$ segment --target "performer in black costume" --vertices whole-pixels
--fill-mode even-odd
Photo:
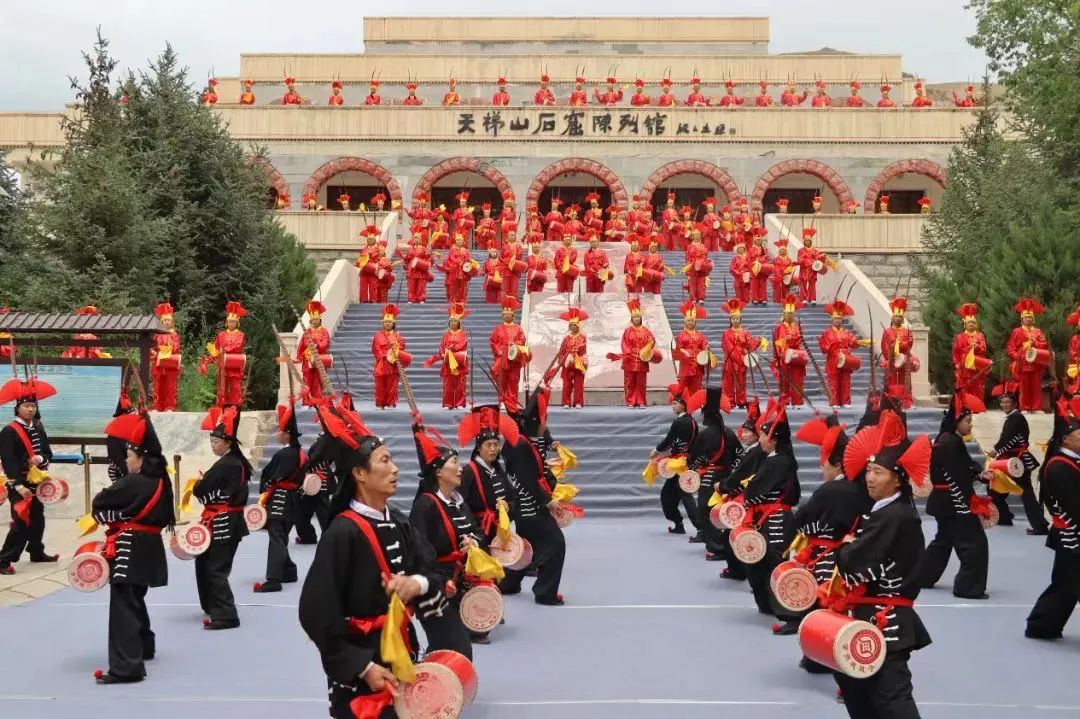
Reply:
[[[105,441],[107,460],[107,475],[110,481],[114,482],[129,473],[127,467],[127,455],[128,443],[121,438],[107,435]],[[122,390],[114,412],[114,418],[133,413],[135,409],[129,399],[126,390]]]
[[[853,719],[888,717],[892,719],[920,719],[914,699],[908,661],[911,652],[927,645],[932,641],[913,605],[919,591],[916,574],[924,549],[921,521],[911,495],[911,484],[924,485],[931,447],[926,436],[909,442],[901,418],[891,411],[883,411],[877,425],[862,430],[853,437],[845,452],[844,467],[846,476],[858,476],[865,471],[867,490],[873,505],[860,519],[854,540],[844,544],[835,554],[836,566],[841,580],[852,590],[866,592],[856,601],[841,599],[838,608],[858,619],[877,624],[885,638],[886,659],[879,671],[866,679],[855,679],[839,673],[834,674],[843,696],[848,715]]]
[[[559,590],[566,551],[564,534],[550,512],[551,495],[555,482],[544,462],[543,454],[552,443],[546,425],[546,407],[549,388],[541,386],[530,397],[523,412],[518,416],[519,436],[504,443],[502,453],[508,475],[515,487],[518,499],[518,509],[515,524],[517,533],[530,542],[534,551],[532,565],[538,571],[533,590],[536,603],[551,606],[561,606],[565,601]],[[504,595],[520,592],[521,580],[527,570],[508,570],[501,586]]]
[[[490,421],[477,420],[480,426],[470,460],[462,469],[462,481],[460,492],[465,499],[484,537],[485,543],[489,543],[495,537],[497,526],[497,511],[500,500],[505,503],[509,517],[513,520],[517,517],[518,501],[517,493],[508,476],[503,462],[500,457],[503,439],[499,427],[499,409],[497,405],[482,405],[474,408],[471,412],[488,416]]]
[[[387,446],[364,429],[351,429],[333,409],[324,406],[317,409],[331,439],[338,483],[329,508],[333,517],[320,542],[302,588],[299,604],[300,624],[319,651],[328,682],[331,719],[353,719],[360,709],[383,719],[395,718],[392,690],[400,684],[380,652],[380,630],[386,621],[393,593],[408,606],[418,600],[430,604],[443,598],[443,577],[436,571],[434,552],[429,544],[419,538],[404,515],[386,505],[397,490],[398,469]],[[401,629],[407,640],[407,648],[415,658],[416,633],[407,615]]]
[[[1032,483],[1032,472],[1039,468],[1039,463],[1029,450],[1030,430],[1026,417],[1019,411],[1018,388],[1010,382],[994,387],[993,395],[998,396],[1001,410],[1006,414],[999,437],[993,448],[992,459],[1018,457],[1024,465],[1024,474],[1015,480],[1022,490],[1021,500],[1030,527],[1026,532],[1030,535],[1047,535],[1048,525],[1043,513],[1041,504],[1035,494]],[[999,525],[1010,526],[1014,515],[1007,505],[1007,493],[990,492],[999,511]]]
[[[14,402],[15,419],[0,430],[0,464],[7,479],[8,500],[12,519],[8,533],[0,552],[0,575],[14,574],[15,570],[11,565],[20,559],[24,551],[28,550],[31,563],[56,562],[59,556],[46,553],[43,541],[45,526],[44,507],[36,496],[37,487],[27,480],[31,466],[46,471],[52,457],[49,440],[38,411],[38,402],[56,394],[55,387],[30,377],[25,383],[14,378],[0,387],[0,405]]]
[[[1041,498],[1052,517],[1046,545],[1055,552],[1050,583],[1038,599],[1027,619],[1025,636],[1037,639],[1058,639],[1077,604],[1080,600],[1080,398],[1074,398],[1067,404],[1063,401],[1056,402],[1054,444],[1052,451],[1048,450],[1042,469]]]
[[[690,392],[680,384],[669,385],[669,401],[675,416],[666,435],[654,449],[650,451],[649,458],[654,459],[663,455],[677,458],[686,456],[697,437],[698,427],[692,415],[704,402],[704,391]],[[694,527],[700,529],[701,525],[694,496],[682,491],[678,483],[678,476],[665,479],[661,492],[661,505],[665,518],[672,522],[673,526],[668,528],[668,532],[674,534],[685,534],[686,532],[679,508],[680,501]]]
[[[430,544],[435,552],[438,571],[442,578],[446,596],[440,596],[429,602],[419,601],[418,616],[427,636],[428,650],[453,649],[472,660],[472,640],[460,617],[459,605],[464,586],[464,569],[468,548],[484,544],[482,534],[459,491],[461,484],[461,471],[457,452],[444,443],[437,443],[421,423],[413,426],[420,468],[420,492],[412,505],[409,520],[418,537]],[[485,644],[487,636],[478,636]]]
[[[746,485],[744,495],[747,512],[767,541],[767,553],[760,562],[746,566],[747,577],[759,612],[774,615],[784,623],[796,617],[778,605],[771,591],[769,582],[772,571],[783,559],[783,554],[795,537],[793,509],[800,500],[800,488],[797,472],[798,467],[791,441],[791,432],[784,407],[770,400],[770,405],[762,417],[759,433],[759,444],[764,457],[757,471]],[[786,623],[773,626],[774,633],[783,634],[793,633]]]
[[[211,448],[218,459],[203,475],[194,487],[193,494],[204,506],[200,521],[211,530],[211,543],[207,550],[195,558],[195,573],[200,604],[204,613],[203,628],[209,630],[236,629],[240,624],[229,580],[234,558],[240,541],[249,533],[242,514],[248,495],[248,483],[252,474],[252,467],[241,451],[237,437],[241,413],[233,406],[227,406],[223,409],[211,408],[202,426],[211,429],[210,440]]]
[[[922,588],[931,588],[942,577],[954,548],[961,565],[953,584],[953,596],[968,599],[985,599],[989,558],[988,542],[979,515],[990,510],[986,505],[990,500],[976,495],[974,485],[975,480],[989,478],[989,472],[985,471],[972,460],[963,438],[971,433],[972,411],[980,410],[981,400],[965,393],[957,393],[946,410],[932,452],[931,477],[933,489],[927,501],[926,512],[937,520],[937,534],[928,546],[917,578]]]
[[[95,521],[107,526],[104,556],[110,563],[110,589],[108,643],[108,671],[95,671],[97,684],[132,683],[142,681],[146,675],[144,662],[155,657],[156,645],[145,601],[148,588],[166,586],[168,577],[164,546],[159,534],[174,521],[174,496],[161,446],[148,415],[123,412],[105,427],[107,438],[127,444],[126,474],[99,492],[93,499],[91,513]]]
[[[281,592],[284,583],[294,583],[298,579],[296,566],[289,554],[289,537],[296,513],[307,457],[300,444],[300,433],[296,420],[294,403],[290,401],[289,405],[279,405],[277,409],[277,442],[283,446],[274,455],[263,469],[260,476],[260,495],[268,494],[266,503],[268,544],[267,549],[266,582],[255,582],[253,589],[256,593]]]
[[[754,397],[749,399],[746,418],[737,432],[740,448],[737,461],[730,474],[723,478],[720,491],[725,499],[732,499],[742,494],[746,484],[757,471],[765,456],[760,447],[758,431],[758,425],[761,418],[758,398]],[[747,578],[746,566],[737,559],[731,551],[729,543],[730,530],[722,529],[719,534],[726,558],[726,567],[720,571],[720,578],[742,581]]]
[[[707,387],[705,401],[702,412],[702,423],[704,427],[699,433],[688,454],[688,468],[699,472],[701,482],[697,497],[697,509],[701,522],[701,537],[705,544],[705,556],[707,560],[718,560],[726,557],[726,547],[721,531],[709,521],[709,501],[715,492],[714,488],[731,472],[737,460],[741,446],[735,432],[725,426],[721,408],[722,387]]]

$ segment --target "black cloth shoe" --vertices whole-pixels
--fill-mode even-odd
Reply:
[[[296,583],[298,580],[297,576],[293,575],[280,580],[283,584],[288,583]]]
[[[0,576],[7,576],[15,574],[15,570],[13,566],[9,563],[0,563]]]
[[[535,603],[547,606],[561,606],[565,603],[562,594],[558,594],[553,597],[545,597],[537,596],[535,599]]]
[[[701,532],[697,533],[689,538],[689,543],[704,543],[704,537]]]
[[[520,594],[521,592],[521,587],[520,583],[516,585],[500,585],[499,589],[501,594],[505,596]]]
[[[954,594],[954,597],[963,599],[974,600],[986,600],[990,598],[990,596],[988,593],[984,593],[980,595],[962,595]]]
[[[825,666],[811,660],[804,656],[800,661],[798,666],[805,671],[812,674],[831,674],[832,670]]]
[[[33,563],[51,563],[59,561],[59,555],[53,555],[43,554],[41,555],[31,555],[30,561]]]
[[[283,588],[281,582],[274,580],[269,580],[265,582],[254,582],[253,591],[257,593],[263,593],[280,592]]]
[[[203,627],[206,630],[214,631],[219,630],[223,630],[237,628],[241,625],[239,619],[226,621],[222,620],[209,620],[204,622]]]
[[[1034,529],[1030,528],[1026,530],[1026,534],[1030,536],[1048,536],[1048,529]]]
[[[774,624],[772,628],[772,633],[777,636],[788,636],[797,634],[799,625],[795,622],[788,621],[780,624]]]
[[[673,527],[668,527],[668,533],[682,535],[687,533],[684,526],[680,524]]]
[[[116,675],[98,670],[94,674],[96,683],[100,685],[121,684],[142,682],[145,677],[141,676],[130,676],[126,677]]]
[[[1025,631],[1024,635],[1026,638],[1050,641],[1060,639],[1062,638],[1062,633],[1052,634],[1028,628]]]
[[[470,639],[472,644],[477,645],[490,645],[491,641],[488,634],[476,634],[470,632]]]
[[[317,544],[317,539],[303,539],[299,537],[295,537],[295,543],[299,545],[313,545]]]

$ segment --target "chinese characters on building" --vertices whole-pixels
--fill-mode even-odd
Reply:
[[[672,136],[685,138],[735,136],[735,129],[721,122],[679,122],[673,125],[668,122],[668,114],[659,111],[623,112],[586,111],[574,109],[550,111],[493,110],[477,112],[462,112],[458,114],[457,132],[458,136],[485,135],[493,138],[504,137],[581,137],[585,138],[668,137]]]

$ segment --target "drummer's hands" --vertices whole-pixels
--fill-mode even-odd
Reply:
[[[855,541],[856,537],[854,534],[847,534],[842,538],[842,543],[846,544]]]
[[[29,488],[21,485],[17,485],[16,490],[20,496],[24,499],[28,499],[33,495]]]
[[[650,450],[649,455],[649,460],[654,459],[658,456],[658,452],[655,448]]]
[[[382,692],[388,685],[393,688],[397,688],[400,684],[391,670],[378,664],[372,664],[361,676],[361,678],[373,692]]]
[[[474,537],[470,535],[467,535],[462,538],[461,543],[462,548],[467,551],[473,548],[478,548],[479,544]]]
[[[418,581],[409,576],[399,575],[393,575],[383,581],[383,585],[387,595],[390,596],[395,593],[399,596],[403,603],[407,604],[417,597],[421,594],[421,587]]]
[[[990,482],[993,478],[993,471],[988,468],[982,471],[979,475],[979,479],[985,482]]]
[[[31,463],[35,466],[41,466],[44,462],[44,458],[40,455],[34,455],[31,459]]]

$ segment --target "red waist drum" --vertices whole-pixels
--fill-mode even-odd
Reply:
[[[156,361],[156,368],[161,371],[165,371],[178,372],[181,367],[181,355],[176,354],[165,357],[159,356]]]
[[[788,560],[777,565],[772,572],[770,578],[770,587],[779,604],[788,611],[797,612],[802,612],[814,606],[817,600],[817,593],[818,585],[816,579],[810,570],[794,561]]]
[[[247,358],[245,354],[235,354],[227,353],[222,356],[222,365],[227,372],[242,373],[246,365]]]
[[[424,660],[415,665],[416,681],[403,687],[395,701],[395,710],[399,719],[455,719],[475,698],[478,687],[478,678],[472,663],[464,656],[451,650],[438,650],[427,655]]]
[[[488,584],[478,584],[467,590],[461,597],[459,609],[461,619],[466,628],[475,633],[485,634],[493,630],[501,622],[504,612],[503,598],[500,592],[495,586]]]
[[[182,560],[189,560],[206,552],[210,545],[212,537],[210,528],[198,522],[176,528],[170,541],[170,549],[175,556]]]
[[[848,372],[856,372],[861,366],[861,358],[844,349],[837,357],[836,364],[837,369],[843,369]]]
[[[866,678],[875,674],[884,663],[886,652],[886,642],[882,633],[875,625],[826,609],[818,609],[806,616],[800,625],[798,635],[801,648],[807,658],[853,678]]]
[[[82,544],[75,552],[67,571],[68,580],[71,587],[82,592],[92,592],[100,590],[109,583],[110,571],[108,563],[103,555],[104,543],[95,541]]]
[[[69,487],[66,481],[55,477],[48,477],[37,486],[36,493],[36,497],[42,504],[47,505],[57,504],[63,501],[68,497],[69,491]]]
[[[729,537],[729,544],[736,558],[745,564],[757,564],[763,560],[767,552],[767,540],[759,531],[749,526],[739,526],[732,530]]]

